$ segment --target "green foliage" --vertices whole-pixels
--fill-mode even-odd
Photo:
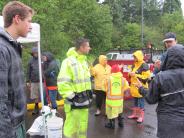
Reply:
[[[161,13],[160,6],[157,0],[144,0],[144,21],[146,25],[152,27],[150,26],[154,26],[158,25],[159,22],[161,17]]]
[[[123,36],[121,42],[121,47],[124,48],[141,48],[141,44],[140,37],[141,36],[140,32],[141,28],[140,30],[140,25],[135,23],[127,23],[125,27],[124,26]]]
[[[179,23],[175,26],[173,30],[174,30],[174,31],[177,35],[177,40],[179,43],[184,45],[184,19],[183,21]]]
[[[154,48],[161,49],[163,49],[163,43],[162,42],[163,34],[159,32],[157,28],[155,27],[151,27],[153,28],[145,26],[144,29],[144,41],[145,47],[147,43],[150,42],[152,43]]]
[[[92,61],[94,57],[97,57],[110,49],[114,48],[119,47],[127,49],[134,48],[142,48],[141,41],[141,0],[107,0],[102,4],[98,4],[96,0],[27,0],[20,0],[34,9],[36,13],[33,18],[33,22],[39,23],[41,27],[41,47],[42,51],[49,51],[53,53],[57,59],[61,60],[65,58],[68,48],[73,46],[76,39],[80,37],[85,37],[90,39],[90,43],[92,50],[90,55],[89,60]],[[167,0],[163,3],[161,3],[157,0],[144,0],[144,43],[145,45],[148,41],[153,43],[155,48],[162,48],[163,42],[162,44],[163,35],[167,32],[174,32],[177,34],[177,38],[180,43],[184,43],[184,20],[181,11],[181,5],[180,0]],[[29,50],[30,52],[30,48],[25,48],[24,51],[23,62],[26,63],[30,57]],[[2,9],[5,4],[11,0],[0,0],[0,9]],[[34,45],[29,45],[25,47],[31,47]]]
[[[167,13],[172,14],[174,12],[180,12],[181,15],[182,13],[181,4],[180,0],[164,0],[163,11],[163,13]]]
[[[183,19],[182,15],[178,12],[175,12],[171,14],[167,14],[167,13],[162,16],[161,19],[159,26],[161,33],[163,33],[163,34],[167,32],[175,32],[175,31],[174,29],[177,24],[183,21]]]
[[[81,0],[76,0],[64,1],[64,0],[59,4],[62,5],[61,16],[62,19],[66,19],[64,21],[64,31],[67,32],[67,35],[70,36],[71,40],[75,40],[79,37],[85,37],[90,39],[90,45],[91,45],[93,49],[93,53],[97,54],[106,49],[110,47],[111,47],[112,27],[112,19],[109,13],[110,13],[108,6],[103,5],[99,5],[93,0],[87,0],[84,2]]]

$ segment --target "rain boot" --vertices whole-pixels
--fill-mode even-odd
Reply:
[[[119,127],[123,128],[124,126],[123,119],[124,119],[122,115],[123,114],[119,114],[118,119],[118,123]]]
[[[133,110],[131,115],[127,117],[129,118],[127,119],[134,119],[138,118],[138,113],[137,115],[139,108],[135,107],[131,110]]]
[[[139,109],[139,116],[137,120],[137,123],[142,123],[144,120],[144,109]]]
[[[115,119],[109,119],[109,122],[105,124],[106,129],[107,128],[114,129],[115,127]]]
[[[39,114],[39,108],[38,103],[35,103],[35,106],[33,111],[32,114],[33,115]]]
[[[110,128],[114,129],[115,127],[115,119],[111,119],[112,121],[112,127]]]

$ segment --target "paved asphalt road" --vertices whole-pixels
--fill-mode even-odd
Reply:
[[[102,115],[101,115],[97,117],[94,116],[95,110],[95,105],[90,109],[89,114],[89,119],[88,134],[88,138],[156,138],[156,132],[157,120],[155,111],[156,105],[147,105],[149,104],[145,103],[145,118],[144,123],[140,124],[138,124],[137,125],[136,120],[133,120],[127,119],[127,117],[130,113],[131,112],[130,109],[131,108],[133,104],[133,100],[126,100],[124,103],[124,128],[119,128],[116,120],[116,127],[114,130],[108,129],[104,127],[105,121],[107,121],[103,111]],[[32,116],[31,111],[29,111],[27,112],[26,121],[26,129],[28,129],[30,127],[34,120],[37,116]],[[63,107],[60,107],[59,110],[59,112],[64,118]],[[34,137],[30,137],[32,138],[43,138],[39,136],[34,136]],[[28,135],[27,138],[30,138]]]

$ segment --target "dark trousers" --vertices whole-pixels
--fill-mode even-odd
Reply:
[[[104,91],[100,90],[95,90],[96,98],[96,107],[101,110],[102,104],[105,103],[106,95]]]

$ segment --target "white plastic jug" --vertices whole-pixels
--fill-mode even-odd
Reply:
[[[56,110],[52,110],[52,116],[49,118],[48,116],[47,120],[47,124],[48,138],[62,138],[62,134],[63,120],[62,118],[56,116]]]

